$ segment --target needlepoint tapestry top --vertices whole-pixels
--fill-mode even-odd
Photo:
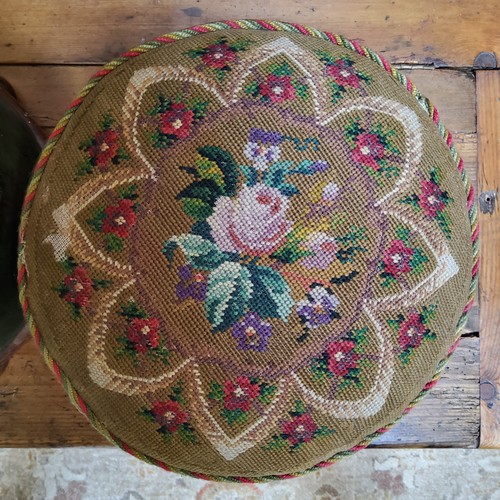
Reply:
[[[51,153],[37,189],[26,232],[24,258],[28,275],[26,296],[43,343],[102,427],[129,447],[174,469],[220,476],[259,477],[301,471],[352,447],[399,416],[430,380],[452,344],[468,296],[472,266],[471,231],[463,182],[449,149],[424,105],[379,64],[347,48],[296,33],[249,30],[221,30],[162,45],[126,62],[100,81],[78,107]]]

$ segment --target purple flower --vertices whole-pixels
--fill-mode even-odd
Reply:
[[[327,324],[340,315],[335,311],[340,302],[338,298],[328,289],[320,285],[313,285],[308,294],[306,299],[297,302],[297,313],[305,325],[310,328],[316,328]]]
[[[330,182],[323,188],[322,195],[322,199],[326,201],[335,201],[340,193],[340,189],[338,185],[334,182]]]
[[[251,128],[249,136],[249,141],[244,150],[245,155],[253,164],[254,168],[260,171],[265,171],[270,163],[277,161],[281,153],[281,150],[279,146],[283,139],[282,135],[276,131],[265,131],[261,129]]]
[[[183,266],[179,267],[178,274],[179,282],[176,287],[176,294],[179,300],[184,301],[191,298],[197,301],[204,301],[206,296],[207,286],[207,280],[205,275],[201,272],[197,272],[188,264]]]
[[[263,322],[258,314],[249,312],[242,320],[233,326],[232,333],[233,337],[238,340],[237,349],[242,350],[252,350],[262,352],[266,350],[269,339],[272,334],[272,327],[269,323]]]
[[[316,161],[311,165],[311,169],[316,173],[322,173],[326,171],[329,167],[329,166],[328,162],[321,160],[317,161]]]

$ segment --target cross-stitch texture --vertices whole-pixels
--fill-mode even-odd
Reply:
[[[126,450],[164,468],[207,478],[241,481],[283,478],[324,466],[363,447],[423,396],[438,376],[465,320],[477,274],[477,234],[471,190],[449,134],[439,123],[434,107],[401,75],[373,53],[338,36],[284,23],[242,21],[207,25],[160,38],[124,55],[97,74],[56,128],[37,166],[27,195],[20,234],[20,289],[27,320],[47,359],[76,404],[102,433]]]

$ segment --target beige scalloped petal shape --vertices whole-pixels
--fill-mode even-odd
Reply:
[[[210,410],[206,395],[203,390],[199,367],[196,363],[191,363],[191,368],[194,381],[194,397],[190,400],[192,414],[197,423],[197,428],[209,441],[212,445],[226,460],[230,461],[262,442],[263,439],[278,422],[287,408],[290,388],[293,385],[290,380],[290,376],[283,377],[276,383],[277,389],[272,401],[266,408],[262,416],[254,421],[239,434],[233,437],[228,436]]]
[[[346,400],[330,399],[323,397],[304,383],[298,374],[293,374],[292,379],[296,387],[302,394],[305,401],[334,418],[341,419],[367,418],[379,412],[384,405],[390,390],[394,373],[394,352],[390,336],[384,334],[381,324],[376,317],[375,313],[364,306],[362,310],[371,323],[378,346],[379,358],[376,372],[370,390],[364,397],[357,400]]]
[[[391,190],[378,199],[375,204],[375,208],[386,202],[391,200],[399,193],[411,184],[411,182],[419,167],[423,152],[422,133],[421,129],[422,125],[416,113],[406,106],[398,102],[380,96],[372,97],[362,97],[358,99],[354,99],[343,107],[323,118],[321,122],[322,125],[328,125],[342,115],[358,111],[371,111],[385,114],[394,119],[402,125],[406,133],[404,157],[404,162],[400,173]]]
[[[141,145],[138,136],[138,132],[139,128],[138,124],[141,110],[141,104],[144,96],[149,87],[160,82],[171,81],[195,83],[199,85],[212,94],[224,108],[228,105],[227,99],[202,76],[180,66],[176,67],[168,66],[151,66],[146,68],[135,71],[128,83],[124,96],[124,104],[122,112],[122,123],[125,137],[134,154],[146,167],[150,175],[150,179],[156,180],[156,167],[149,160],[141,149]]]
[[[135,280],[130,280],[118,287],[102,298],[101,305],[96,314],[90,331],[87,351],[88,367],[89,374],[93,382],[102,388],[129,396],[151,392],[161,388],[168,388],[171,384],[181,373],[190,368],[193,360],[188,358],[170,370],[166,367],[163,374],[152,377],[131,376],[118,372],[109,364],[105,348],[105,344],[109,326],[109,317],[112,310],[117,306],[119,296],[134,284]]]
[[[89,206],[102,194],[117,187],[148,178],[149,174],[145,172],[141,173],[129,168],[114,172],[110,172],[90,180],[69,197],[66,203],[53,210],[52,215],[57,229],[46,237],[44,242],[52,244],[54,251],[54,256],[57,261],[63,261],[69,249],[74,258],[91,263],[96,268],[112,276],[125,278],[129,277],[132,269],[130,265],[119,262],[108,254],[97,248],[77,220],[77,215]]]
[[[229,84],[231,102],[236,102],[240,100],[239,94],[242,90],[244,82],[254,69],[280,56],[290,61],[294,66],[300,70],[307,81],[307,83],[313,103],[315,120],[320,121],[324,114],[325,104],[328,100],[329,96],[327,88],[323,88],[323,81],[312,76],[323,73],[324,67],[320,62],[312,58],[310,52],[305,51],[293,42],[288,37],[280,37],[280,38],[254,49],[250,50],[241,56],[241,66],[246,68],[244,71],[236,75]]]
[[[413,229],[424,242],[428,251],[430,251],[436,262],[434,269],[411,288],[382,297],[375,298],[365,301],[366,307],[372,310],[385,310],[396,308],[410,307],[417,303],[422,302],[459,272],[459,268],[443,235],[433,226],[434,222],[421,217],[417,219],[411,211],[400,208],[385,208],[382,212],[399,220]]]

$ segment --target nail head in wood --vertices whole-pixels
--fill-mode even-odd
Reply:
[[[476,57],[473,64],[474,69],[493,69],[497,68],[497,60],[495,52],[480,52]]]
[[[490,190],[485,192],[481,193],[479,197],[479,203],[481,212],[485,214],[493,214],[495,208],[497,197],[498,196],[497,191]]]

